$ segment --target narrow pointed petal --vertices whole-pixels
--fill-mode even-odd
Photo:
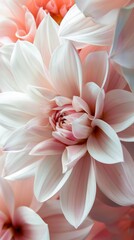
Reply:
[[[87,218],[80,227],[76,229],[68,223],[64,216],[64,215],[55,214],[54,216],[46,218],[46,223],[47,221],[50,230],[50,234],[51,240],[64,240],[82,240],[86,238],[90,231],[93,225],[92,221]]]
[[[91,209],[94,202],[96,191],[96,184],[94,168],[89,155],[88,154],[80,160],[77,164],[73,170],[71,175],[64,187],[61,191],[61,204],[63,212],[68,222],[76,228],[84,221],[88,214]]]
[[[13,45],[11,44],[7,45],[3,45],[5,46],[1,47],[0,52],[0,64],[1,68],[0,83],[0,89],[2,92],[7,91],[14,91],[19,90],[14,78],[14,77],[11,70],[10,61],[9,62],[13,48]]]
[[[100,88],[103,88],[106,82],[108,74],[109,67],[108,56],[107,52],[102,51],[99,51],[88,54],[88,55],[85,60],[84,67],[83,65],[84,69],[85,78],[84,81],[85,83],[89,82],[93,82],[97,84]]]
[[[22,91],[26,91],[28,85],[32,85],[39,86],[41,87],[45,85],[45,87],[49,86],[48,82],[44,79],[46,78],[44,68],[42,59],[40,54],[38,50],[34,45],[29,42],[23,41],[18,41],[15,45],[13,53],[11,59],[11,63],[12,71],[14,75],[16,82],[22,90]],[[28,78],[28,82],[27,80]]]
[[[113,27],[112,25],[108,25],[107,22],[104,24],[99,24],[95,23],[91,17],[85,17],[81,11],[80,11],[76,5],[74,5],[67,13],[62,21],[60,25],[59,31],[59,35],[61,38],[71,40],[77,48],[83,48],[81,47],[88,45],[86,44],[99,45],[110,45],[112,41],[113,33]]]
[[[8,176],[14,173],[19,171],[19,170],[23,169],[28,166],[37,161],[41,160],[42,158],[42,157],[30,156],[28,151],[24,150],[26,151],[22,151],[15,153],[17,152],[9,152],[7,155],[4,167],[4,170],[5,176]]]
[[[133,94],[127,91],[121,90],[112,90],[107,93],[105,98],[104,109],[103,120],[113,127],[113,128],[116,132],[120,132],[124,130],[130,126],[134,123],[134,98]]]
[[[100,162],[109,164],[113,163],[122,162],[123,160],[123,156],[122,147],[119,139],[117,135],[113,129],[108,124],[101,120],[97,119],[93,121],[93,127],[95,127],[95,129],[91,135],[89,137],[87,143],[87,148],[90,155],[96,160]]]
[[[50,138],[50,139],[44,141],[39,143],[39,144],[34,147],[30,153],[32,155],[57,155],[61,154],[64,150],[65,149],[65,145],[61,143],[55,139],[54,138]]]
[[[57,193],[65,183],[70,175],[71,174],[71,170],[66,173],[67,174],[62,174],[62,170],[61,155],[58,155],[54,156],[49,156],[44,159],[41,163],[37,171],[35,178],[35,184],[34,189],[35,195],[38,200],[42,202],[47,200]]]
[[[74,167],[79,160],[84,156],[87,151],[87,149],[86,144],[81,144],[83,145],[78,145],[70,146],[66,147],[66,148],[63,153],[62,157],[63,173],[70,169]]]
[[[123,150],[124,156],[124,162],[111,165],[102,164],[96,162],[95,164],[96,168],[96,172],[97,182],[99,187],[104,194],[114,202],[118,204],[123,206],[132,205],[134,201],[134,180],[133,176],[134,172],[134,164],[133,160],[128,151],[127,151],[124,146]]]
[[[43,59],[44,63],[47,68],[49,67],[50,60],[53,53],[57,46],[58,47],[60,44],[58,34],[59,25],[53,20],[49,14],[47,14],[42,21],[37,30],[36,33],[34,41],[35,46],[36,45],[40,52]],[[45,40],[45,45],[44,42],[44,38]]]
[[[50,71],[51,79],[52,83],[58,94],[63,95],[66,97],[73,97],[75,94],[76,96],[80,94],[82,82],[82,74],[81,63],[78,55],[72,44],[68,42],[65,43],[56,49],[53,55],[50,65]]]

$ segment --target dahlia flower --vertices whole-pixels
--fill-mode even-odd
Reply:
[[[21,192],[20,189],[20,184],[16,183],[12,189],[8,182],[0,177],[0,232],[0,238],[1,240],[22,239],[30,239],[37,240],[35,239],[49,240],[49,233],[47,225],[40,217],[36,212],[29,207],[31,206],[32,208],[32,200],[31,195],[32,185],[29,189],[28,194],[24,194],[24,186],[22,182],[21,183]],[[30,184],[26,181],[23,183],[27,185],[25,185],[25,191],[28,185]]]
[[[1,20],[0,37],[4,44],[0,49],[0,65],[1,69],[0,82],[0,123],[5,130],[1,133],[2,138],[0,145],[0,165],[2,169],[1,173],[2,205],[2,233],[3,240],[8,233],[10,238],[18,233],[18,227],[15,220],[22,217],[22,225],[30,222],[33,215],[41,227],[40,236],[49,239],[48,229],[45,222],[50,226],[50,239],[78,239],[84,240],[92,227],[92,223],[87,216],[95,214],[97,188],[115,204],[124,206],[126,212],[126,207],[134,204],[134,163],[129,143],[134,141],[133,127],[134,121],[134,96],[132,92],[133,86],[133,33],[132,29],[133,9],[133,1],[119,1],[117,5],[115,1],[103,8],[106,1],[102,1],[101,10],[99,10],[98,2],[84,1],[91,6],[86,10],[91,12],[86,18],[76,5],[72,6],[73,0],[63,6],[63,1],[23,1],[1,1],[3,10],[0,14],[4,16]],[[4,178],[11,180],[20,178],[23,183],[31,176],[35,176],[34,184],[31,188],[39,202],[44,202],[41,210],[33,212],[31,206],[23,207],[23,213],[20,209],[23,204],[18,206],[14,205],[5,212],[5,192],[7,191],[11,199],[16,199],[16,195]],[[57,194],[60,200],[54,203],[55,209],[47,202]],[[32,227],[28,238],[36,239],[38,234],[33,234]],[[54,227],[55,219],[57,219],[56,227],[57,233]],[[26,219],[23,215],[28,214],[30,218]],[[46,205],[50,213],[46,215]],[[95,47],[88,44],[100,45]],[[125,6],[122,10],[116,9]],[[60,232],[60,223],[63,227]],[[99,14],[94,12],[94,8]],[[23,229],[19,226],[19,231]],[[127,29],[130,24],[130,30]]]
[[[1,123],[11,129],[16,128],[3,146],[3,150],[17,155],[12,163],[17,165],[17,169],[28,166],[31,162],[31,155],[35,155],[35,161],[39,160],[39,166],[35,174],[35,184],[34,189],[36,197],[41,201],[45,201],[49,199],[61,189],[61,201],[62,209],[67,219],[73,226],[78,227],[85,219],[91,209],[94,202],[96,191],[96,182],[104,193],[115,202],[124,205],[131,204],[134,200],[134,192],[132,191],[133,161],[127,150],[123,146],[121,141],[132,141],[131,131],[134,118],[134,98],[132,93],[124,88],[125,86],[121,84],[119,89],[116,88],[116,78],[115,85],[111,85],[109,67],[108,54],[102,51],[88,54],[84,62],[81,63],[78,53],[72,45],[67,42],[59,46],[54,52],[50,61],[49,72],[45,70],[42,58],[35,46],[27,42],[17,42],[11,54],[10,67],[12,78],[7,80],[6,84],[10,81],[15,83],[19,87],[18,91],[2,92],[0,95]],[[7,68],[9,68],[9,63],[7,59]],[[23,83],[26,78],[27,84]],[[21,158],[25,159],[23,164]],[[111,74],[115,71],[111,69]],[[18,156],[16,151],[20,151]],[[116,191],[116,195],[112,194]],[[8,170],[10,173],[10,166]]]
[[[0,23],[0,40],[1,44],[6,44],[11,42],[15,42],[19,39],[28,41],[33,42],[35,34],[36,34],[36,30],[44,17],[45,17],[48,12],[55,20],[55,21],[59,23],[62,19],[71,6],[74,4],[74,0],[46,0],[42,1],[38,0],[19,0],[21,1],[13,0],[0,0],[0,18],[1,16]]]

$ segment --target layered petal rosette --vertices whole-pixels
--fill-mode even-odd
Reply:
[[[59,191],[62,187],[61,196],[61,201],[62,209],[68,221],[77,228],[83,222],[91,209],[94,202],[96,191],[96,181],[103,192],[116,202],[123,205],[133,204],[134,198],[134,192],[131,181],[127,181],[125,185],[120,182],[122,173],[124,177],[123,182],[132,177],[133,173],[133,162],[131,157],[127,151],[122,145],[122,141],[133,141],[132,132],[132,126],[134,119],[134,97],[131,92],[121,87],[118,90],[119,83],[114,80],[114,85],[111,84],[111,77],[107,75],[113,71],[109,71],[109,62],[107,53],[102,51],[88,54],[85,60],[81,63],[78,53],[71,43],[66,42],[58,47],[54,52],[51,59],[48,71],[37,48],[31,44],[26,42],[17,42],[11,54],[10,61],[10,68],[13,78],[10,80],[15,82],[19,87],[18,91],[2,92],[0,95],[1,116],[0,121],[9,128],[15,129],[2,148],[8,152],[8,164],[12,153],[17,155],[18,150],[21,158],[15,157],[13,164],[10,165],[12,170],[14,164],[18,164],[17,170],[22,167],[21,163],[25,158],[25,163],[23,167],[35,162],[39,161],[39,166],[36,172],[34,189],[36,197],[41,201],[46,201]],[[113,178],[113,174],[107,174],[112,171],[117,178]],[[7,163],[8,173],[10,175],[10,168]],[[124,172],[124,168],[131,170]],[[24,84],[25,79],[28,83]],[[32,71],[30,66],[33,66]],[[28,154],[30,151],[30,158]]]

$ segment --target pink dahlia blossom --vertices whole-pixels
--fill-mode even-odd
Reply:
[[[0,0],[0,18],[1,16],[0,23],[0,40],[1,44],[6,44],[12,42],[16,42],[18,39],[33,42],[36,33],[36,29],[37,29],[42,20],[46,15],[48,13],[59,23],[72,5],[74,4],[74,0],[46,0],[42,1],[38,0],[19,0],[21,1],[13,0]]]
[[[9,240],[13,239],[17,240],[22,239],[20,240],[30,239],[37,240],[35,239],[49,240],[49,233],[47,225],[40,217],[39,215],[34,212],[30,206],[32,207],[31,196],[32,185],[28,188],[29,184],[27,180],[25,182],[24,180],[25,187],[24,189],[23,181],[21,181],[21,186],[18,182],[13,186],[13,190],[7,181],[1,178],[0,179],[0,239],[3,240]],[[28,189],[28,193],[28,194],[24,191]]]
[[[94,206],[93,209],[92,213],[92,217],[97,220],[94,225],[87,239],[86,240],[112,240],[116,240],[120,239],[125,240],[133,240],[134,236],[134,211],[133,207],[129,207],[109,206],[105,204],[100,201],[97,201]]]
[[[81,63],[78,53],[72,45],[67,42],[59,46],[54,52],[51,59],[48,72],[46,69],[44,63],[39,52],[33,44],[26,42],[17,42],[11,54],[10,62],[3,60],[5,69],[10,69],[11,78],[7,80],[6,84],[15,84],[17,91],[4,92],[0,93],[1,123],[14,131],[3,146],[4,151],[9,152],[8,157],[10,162],[11,152],[16,155],[15,159],[11,165],[13,170],[13,164],[17,164],[17,170],[21,169],[24,158],[25,167],[30,164],[29,159],[32,155],[39,160],[39,166],[36,172],[34,189],[36,197],[41,201],[46,201],[59,191],[62,187],[61,196],[61,203],[62,209],[67,219],[73,226],[78,227],[85,219],[91,209],[94,202],[96,191],[96,182],[104,193],[111,199],[121,205],[131,205],[134,200],[133,179],[133,161],[128,151],[123,146],[123,141],[133,142],[132,126],[134,119],[134,97],[131,91],[126,90],[124,85],[117,83],[111,84],[112,72],[107,53],[102,51],[88,54],[84,62]],[[7,163],[8,173],[10,173],[10,168]],[[19,156],[16,151],[20,151]],[[118,79],[119,75],[115,75]]]

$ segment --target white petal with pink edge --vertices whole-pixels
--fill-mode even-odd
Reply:
[[[85,83],[92,82],[96,83],[100,88],[103,88],[106,82],[108,76],[109,64],[108,56],[107,52],[103,51],[98,51],[96,52],[90,53],[86,58],[83,66],[84,70],[84,81]]]
[[[15,45],[11,58],[11,66],[13,74],[18,85],[22,90],[22,91],[26,91],[27,90],[27,86],[31,84],[32,85],[40,87],[51,87],[46,79],[46,76],[42,58],[40,53],[38,49],[32,44],[30,42],[24,41],[18,41]]]
[[[92,122],[93,129],[94,128],[93,132],[89,137],[87,143],[87,148],[90,155],[96,160],[100,162],[110,164],[115,163],[122,162],[124,158],[123,157],[122,147],[119,139],[116,133],[112,127],[102,120],[96,119]]]
[[[68,170],[74,167],[79,160],[84,156],[87,151],[87,149],[86,144],[80,144],[82,145],[78,144],[80,145],[75,145],[66,147],[66,148],[63,153],[62,158],[63,173],[64,173]]]
[[[90,156],[88,154],[82,158],[76,165],[74,168],[70,177],[64,186],[61,191],[61,206],[64,214],[69,223],[75,227],[76,229],[84,221],[88,214],[91,209],[94,202],[96,191],[96,182],[94,169],[91,160]]]
[[[62,154],[62,153],[64,150],[66,146],[67,145],[65,145],[62,143],[53,138],[51,138],[46,140],[42,142],[41,142],[32,149],[30,153],[32,155],[45,155],[43,156],[50,155],[57,155]]]
[[[34,44],[36,45],[40,52],[43,59],[44,63],[47,68],[49,67],[50,60],[54,50],[60,45],[59,36],[58,38],[58,33],[59,25],[53,20],[49,14],[47,14],[42,21],[39,26],[36,32],[35,38],[34,40]],[[44,42],[44,38],[45,40],[45,45]]]
[[[81,91],[82,80],[82,69],[80,60],[78,54],[72,44],[67,41],[67,42],[63,44],[55,50],[52,59],[50,63],[50,74],[52,83],[58,94],[62,96],[68,97],[72,98],[75,95],[79,95]]]
[[[42,202],[47,200],[56,194],[61,188],[65,183],[69,177],[71,173],[71,170],[64,174],[62,172],[62,166],[61,159],[61,155],[58,155],[54,156],[48,156],[42,161],[41,162],[35,176],[35,180],[34,189],[35,195],[38,200]]]

